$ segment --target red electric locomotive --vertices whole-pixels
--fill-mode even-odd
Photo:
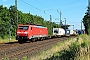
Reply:
[[[16,32],[16,41],[17,39],[19,43],[24,42],[22,41],[30,40],[34,41],[38,39],[42,39],[46,37],[48,37],[48,32],[47,27],[37,26],[39,25],[26,24],[20,24],[22,25],[19,24],[17,29]]]

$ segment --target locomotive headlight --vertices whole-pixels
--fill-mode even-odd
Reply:
[[[22,32],[17,32],[17,36],[18,35]]]
[[[22,32],[17,32],[17,34],[20,34]]]
[[[24,32],[25,36],[28,36],[28,32]]]

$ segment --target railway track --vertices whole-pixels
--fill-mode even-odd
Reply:
[[[52,46],[56,44],[56,43],[67,39],[69,37],[64,37],[62,38],[55,38],[47,40],[34,42],[29,42],[31,43],[27,42],[22,44],[19,44],[18,42],[16,43],[15,43],[11,44],[13,43],[4,44],[0,44],[0,60],[2,60],[2,58],[9,58],[11,60],[14,58],[17,58],[22,59],[22,57],[27,56],[29,58],[33,56],[37,53],[43,50],[47,50],[48,49]]]

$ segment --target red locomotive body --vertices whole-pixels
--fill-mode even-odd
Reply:
[[[22,24],[24,25],[18,25],[18,27],[16,33],[16,40],[20,41],[19,42],[28,40],[32,39],[39,38],[47,37],[48,36],[48,32],[47,27],[45,27],[34,25],[29,25],[31,24],[28,25],[24,24],[26,25]]]

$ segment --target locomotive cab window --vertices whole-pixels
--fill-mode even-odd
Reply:
[[[24,30],[28,30],[29,26],[19,26],[18,30],[19,29]]]

